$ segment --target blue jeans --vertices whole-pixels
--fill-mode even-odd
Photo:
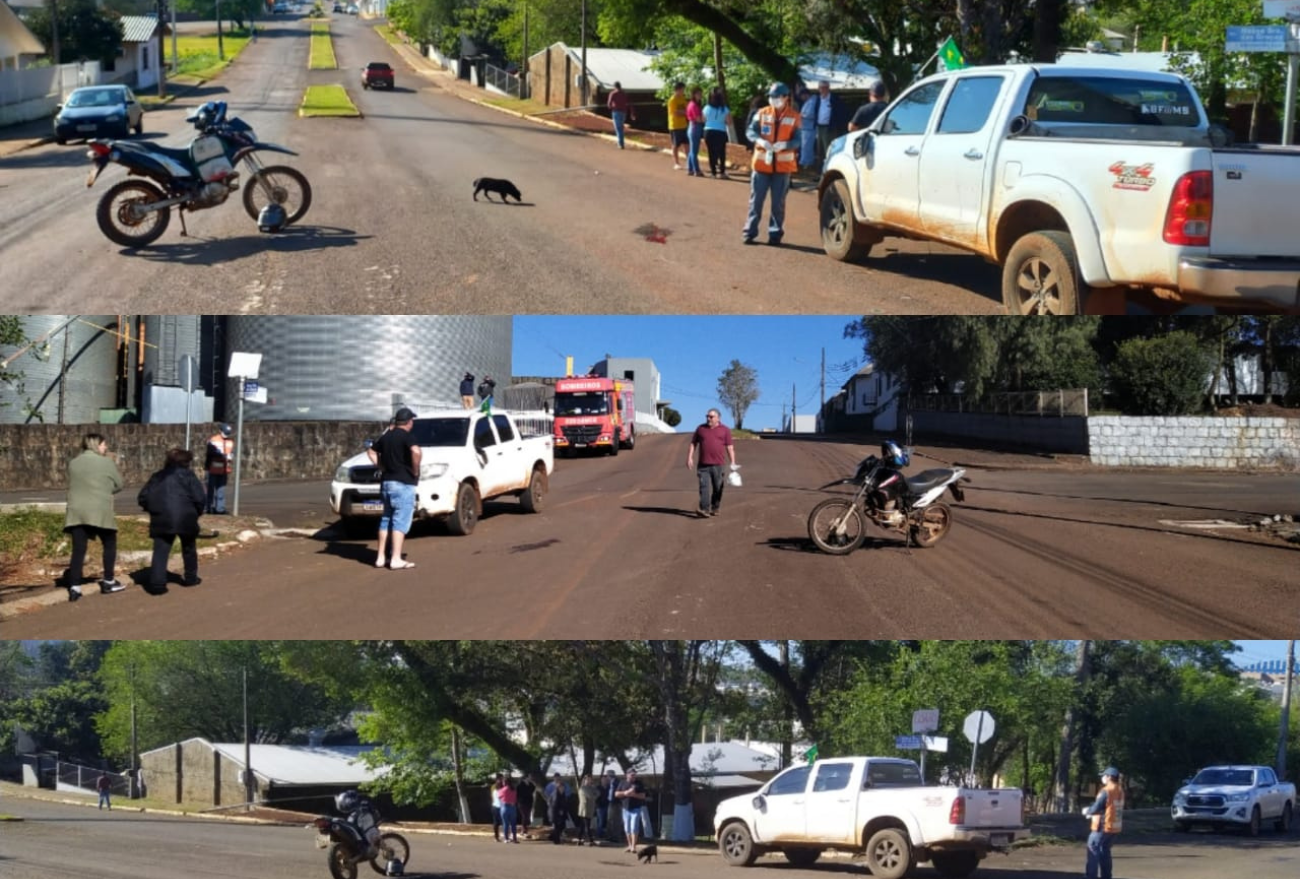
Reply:
[[[98,806],[101,810],[106,807],[111,810],[110,793],[109,791],[99,791],[99,802]]]
[[[414,514],[416,498],[416,486],[394,481],[384,481],[381,486],[381,498],[384,504],[384,510],[379,527],[380,534],[390,530],[404,534],[409,532]]]
[[[222,513],[226,512],[225,499],[225,493],[228,477],[224,474],[219,475],[209,473],[207,477],[207,507],[209,513]]]
[[[1087,843],[1086,879],[1112,879],[1112,857],[1111,850],[1115,835],[1097,831],[1090,833]]]
[[[518,841],[517,822],[518,814],[517,807],[512,804],[503,804],[501,807],[504,839],[508,840],[512,839]]]
[[[688,173],[701,174],[699,159],[699,152],[703,134],[703,123],[691,122],[688,127]]]
[[[624,146],[624,128],[626,120],[626,113],[621,111],[611,111],[611,115],[618,144],[622,149]]]
[[[769,241],[779,242],[783,236],[784,228],[785,203],[790,184],[790,174],[770,174],[754,171],[751,176],[751,190],[748,216],[744,232],[745,239],[750,240],[757,238],[765,201],[770,191],[771,197],[770,221],[768,228]]]

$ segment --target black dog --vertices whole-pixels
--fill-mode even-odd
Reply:
[[[657,863],[657,845],[651,844],[637,854],[637,858],[647,865],[653,858]]]
[[[492,193],[497,193],[501,197],[502,203],[506,202],[507,196],[514,197],[517,203],[521,203],[521,194],[517,187],[510,181],[505,179],[485,178],[480,178],[473,181],[474,189],[473,197],[477,202],[477,197],[480,192],[486,193],[489,201]]]

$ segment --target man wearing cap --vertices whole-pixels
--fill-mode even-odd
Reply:
[[[234,444],[231,425],[223,423],[209,440],[206,449],[204,469],[207,475],[207,514],[226,515],[225,491],[231,469],[234,452]]]
[[[1108,767],[1101,775],[1103,788],[1092,806],[1083,810],[1083,816],[1092,820],[1087,844],[1086,879],[1112,879],[1112,858],[1111,851],[1114,839],[1122,830],[1124,799],[1124,793],[1119,784],[1119,771],[1113,767]]]
[[[479,385],[477,391],[480,399],[483,400],[493,396],[496,382],[490,375],[485,375],[483,380]]]
[[[421,450],[411,433],[416,414],[408,408],[402,406],[395,415],[393,427],[377,440],[367,452],[369,459],[381,470],[381,494],[384,510],[379,526],[376,568],[385,568],[390,530],[392,534],[392,555],[388,567],[393,570],[403,570],[415,567],[414,563],[404,560],[402,553],[404,539],[410,528],[414,514],[421,459]]]
[[[475,388],[475,377],[471,372],[466,372],[460,384],[459,389],[462,401],[463,408],[467,410],[475,408],[474,398]]]

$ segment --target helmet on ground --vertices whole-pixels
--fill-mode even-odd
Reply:
[[[883,442],[881,449],[881,455],[883,460],[887,465],[899,468],[906,467],[910,462],[910,458],[906,452],[896,443],[891,440]]]
[[[392,859],[387,861],[386,866],[386,875],[390,877],[400,877],[404,875],[402,861],[398,859]]]
[[[353,790],[349,790],[336,795],[335,801],[336,808],[342,813],[350,813],[356,810],[360,804],[361,798],[357,791]]]
[[[769,97],[789,97],[790,91],[787,85],[780,82],[776,82],[771,85],[768,94]]]
[[[287,213],[281,205],[273,202],[263,207],[258,216],[258,223],[259,231],[266,233],[273,233],[282,231],[287,224]]]

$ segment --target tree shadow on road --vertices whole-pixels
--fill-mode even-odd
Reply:
[[[234,238],[198,237],[193,235],[174,243],[153,244],[140,249],[124,248],[119,251],[123,256],[132,256],[158,262],[210,266],[252,256],[269,251],[280,252],[304,252],[343,247],[354,247],[361,241],[374,237],[338,227],[294,225],[275,235],[242,236]]]
[[[1020,489],[988,488],[982,487],[978,491],[992,493],[1054,498],[1092,502],[1104,502],[1159,507],[1177,510],[1185,510],[1220,515],[1225,513],[1249,516],[1259,519],[1271,514],[1249,510],[1240,510],[1185,504],[1176,502],[1137,498],[1083,496],[1057,492],[1035,491]]]

